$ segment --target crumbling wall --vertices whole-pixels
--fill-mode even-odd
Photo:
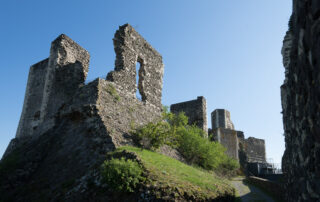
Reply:
[[[289,29],[284,40],[282,52],[285,71],[285,78],[284,83],[281,87],[281,93],[283,116],[284,131],[286,147],[282,161],[282,169],[285,175],[286,181],[285,185],[286,189],[287,201],[320,201],[320,115],[320,60],[320,2],[315,0],[293,0],[293,10],[289,25]]]
[[[23,107],[18,127],[16,134],[16,137],[20,137],[26,135],[31,135],[37,128],[40,122],[40,111],[43,95],[45,80],[45,76],[48,64],[48,59],[44,60],[31,66],[29,72],[27,85],[25,95]]]
[[[41,122],[48,121],[45,127],[43,123],[41,127],[50,128],[53,124],[53,117],[58,111],[58,110],[62,105],[67,103],[73,96],[81,85],[83,85],[88,72],[89,62],[90,56],[88,52],[68,37],[62,33],[57,39],[52,42],[51,47],[49,60],[48,69],[46,73],[44,90],[42,103],[41,106]]]
[[[265,142],[263,139],[253,138],[255,137],[250,137],[246,139],[245,140],[245,149],[248,163],[249,162],[258,162],[265,163],[266,161]]]
[[[74,95],[81,85],[83,85],[88,72],[89,58],[89,53],[68,37],[62,34],[57,39],[52,42],[49,58],[34,65],[30,69],[27,86],[24,104],[19,124],[16,135],[16,137],[21,137],[43,132],[54,126],[54,117],[62,105],[67,103]]]
[[[238,156],[239,144],[237,135],[237,131],[229,129],[223,128],[216,128],[212,130],[213,135],[212,137],[214,141],[217,141],[224,146],[227,150],[226,149],[226,154],[230,157],[238,160]]]
[[[115,69],[107,75],[107,80],[114,82],[119,88],[134,97],[135,97],[137,89],[140,92],[142,100],[145,104],[154,106],[160,110],[162,109],[161,99],[162,95],[162,79],[164,71],[164,66],[162,62],[162,56],[148,43],[129,25],[125,24],[119,28],[115,34],[114,40],[114,49],[116,54]],[[136,72],[136,63],[140,62],[140,67],[139,72]],[[136,77],[138,73],[139,79],[138,84],[136,84]]]
[[[212,129],[219,128],[225,128],[234,130],[234,126],[231,120],[230,113],[230,112],[224,109],[216,109],[211,113],[211,117]]]
[[[194,100],[173,104],[170,107],[170,111],[173,113],[177,114],[183,111],[188,118],[188,124],[192,125],[193,124],[197,125],[198,127],[202,129],[207,133],[208,131],[207,125],[206,106],[206,101],[204,97],[203,96],[199,96],[196,100]]]
[[[60,124],[55,121],[67,118],[75,121],[82,122],[92,116],[98,116],[102,125],[98,126],[93,123],[86,123],[88,128],[102,128],[111,139],[112,147],[124,145],[133,143],[129,133],[133,127],[137,127],[160,118],[162,108],[161,100],[163,69],[162,59],[161,55],[152,48],[131,26],[126,24],[120,27],[115,35],[114,42],[117,57],[115,70],[108,74],[111,81],[102,79],[98,79],[86,85],[84,83],[88,70],[89,60],[89,53],[65,35],[61,35],[51,43],[50,58],[31,67],[24,108],[16,137],[38,134],[41,134],[53,127]],[[135,96],[136,85],[135,68],[135,63],[138,61],[142,62],[140,70],[141,73],[139,82],[143,91],[143,101],[138,100]],[[32,119],[36,113],[37,123]],[[94,111],[94,114],[88,115],[88,111]],[[132,56],[136,59],[131,64]],[[35,131],[35,123],[38,128]],[[9,148],[13,148],[12,144]]]
[[[36,112],[39,120],[37,129],[27,133],[22,133],[11,141],[2,159],[9,158],[19,154],[18,162],[21,168],[11,171],[9,175],[1,176],[0,190],[10,198],[20,201],[52,200],[57,201],[78,201],[90,199],[81,197],[82,195],[90,192],[87,184],[92,182],[92,178],[98,180],[99,167],[105,159],[106,153],[120,146],[133,144],[130,132],[133,128],[160,119],[162,110],[161,101],[163,67],[161,56],[139,35],[128,25],[124,25],[117,31],[115,39],[125,39],[122,50],[118,50],[119,47],[115,41],[117,57],[124,56],[120,59],[115,60],[131,61],[130,54],[141,57],[144,62],[141,70],[145,75],[141,81],[145,100],[141,101],[132,95],[133,89],[128,84],[135,84],[135,68],[120,69],[116,66],[115,71],[109,74],[114,82],[99,78],[85,85],[84,81],[88,70],[89,56],[87,52],[65,35],[59,36],[52,44],[50,58],[31,67],[27,89],[25,103],[18,131],[27,131],[34,123],[33,117]],[[65,184],[71,181],[73,186],[66,188]],[[36,194],[26,190],[37,189]],[[120,38],[116,36],[123,31],[123,35]],[[130,50],[138,47],[142,49]],[[151,65],[156,61],[158,65]],[[108,200],[108,192],[105,196]]]

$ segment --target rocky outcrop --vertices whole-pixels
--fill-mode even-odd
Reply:
[[[286,179],[285,183],[287,199],[289,201],[320,201],[320,42],[320,2],[315,0],[293,0],[293,12],[289,24],[289,29],[285,37],[282,51],[285,70],[285,78],[284,83],[281,87],[281,96],[282,102],[284,131],[286,147],[282,162],[282,166]]]

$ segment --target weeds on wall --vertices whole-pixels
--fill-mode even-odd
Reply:
[[[107,87],[107,89],[106,89],[108,93],[112,96],[113,96],[114,100],[116,101],[120,101],[121,98],[120,97],[117,92],[115,88],[112,84],[108,84]]]

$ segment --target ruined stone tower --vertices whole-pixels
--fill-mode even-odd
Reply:
[[[54,116],[62,105],[68,102],[74,95],[81,85],[83,85],[88,72],[89,60],[89,53],[65,35],[62,34],[55,40],[51,43],[50,57],[30,67],[28,80],[23,108],[16,136],[17,137],[32,135],[38,128],[40,125],[42,131],[43,130],[50,128],[54,125]]]
[[[51,43],[50,57],[30,67],[28,80],[23,108],[15,139],[10,144],[7,151],[11,150],[19,138],[38,135],[41,135],[50,130],[59,126],[66,117],[82,122],[88,120],[88,116],[100,119],[95,123],[87,123],[87,128],[104,129],[99,131],[110,137],[105,139],[109,141],[110,148],[123,145],[128,144],[132,141],[128,134],[131,129],[132,124],[138,126],[153,121],[161,116],[162,106],[161,102],[162,92],[162,79],[164,71],[164,67],[161,55],[139,34],[129,25],[125,24],[118,29],[113,40],[116,57],[114,70],[107,75],[107,80],[101,79],[97,79],[85,85],[84,83],[88,72],[89,62],[90,57],[88,52],[64,34],[61,35]],[[137,99],[135,94],[138,90],[142,96],[142,100]],[[136,73],[136,63],[140,63],[140,69]],[[136,77],[139,73],[139,79],[136,84]],[[98,127],[98,123],[102,124]]]
[[[45,200],[60,201],[90,201],[85,192],[80,192],[87,183],[96,177],[97,170],[106,158],[106,153],[124,145],[132,145],[133,141],[131,136],[132,126],[140,126],[160,119],[162,110],[161,100],[162,92],[162,81],[164,69],[161,55],[129,25],[120,26],[113,39],[116,56],[114,71],[110,72],[106,79],[97,78],[85,85],[89,62],[89,53],[65,35],[61,35],[51,43],[50,57],[30,67],[28,80],[23,108],[16,136],[9,144],[1,160],[14,158],[19,168],[1,175],[0,185],[1,197],[6,201],[41,201]],[[76,189],[69,189],[67,194],[65,188],[65,182],[74,181]],[[142,96],[141,100],[137,99],[135,93],[138,89]],[[142,65],[136,73],[136,62]],[[136,74],[139,74],[139,80],[136,84]]]
[[[216,109],[211,113],[211,117],[212,129],[219,128],[231,129],[232,131],[234,128],[234,126],[231,120],[230,113],[230,112],[224,109]]]
[[[227,149],[226,152],[229,156],[240,161],[241,165],[244,167],[246,166],[244,164],[252,162],[266,163],[265,140],[252,137],[245,139],[243,132],[235,130],[234,126],[231,120],[230,111],[223,109],[215,109],[211,114],[211,118],[212,128],[211,132],[213,140],[220,143]]]
[[[197,126],[202,129],[207,133],[208,129],[207,125],[206,104],[206,99],[202,96],[198,96],[196,100],[192,100],[184,102],[173,104],[170,107],[170,111],[173,113],[177,114],[183,111],[188,118],[188,124],[191,125],[195,124]]]

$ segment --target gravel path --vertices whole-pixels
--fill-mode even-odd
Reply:
[[[241,200],[243,202],[253,202],[258,201],[273,202],[274,200],[269,196],[263,192],[258,188],[250,184],[248,184],[242,181],[246,178],[242,177],[236,177],[231,180],[231,184],[234,186],[237,191],[237,195]]]

